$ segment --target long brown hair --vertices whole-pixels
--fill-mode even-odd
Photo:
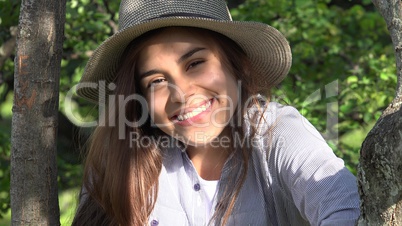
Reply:
[[[112,126],[110,121],[119,122],[119,117],[124,116],[131,122],[136,122],[141,118],[142,106],[136,101],[130,101],[122,106],[115,106],[109,107],[103,112],[105,121],[102,125],[97,127],[92,135],[86,156],[82,189],[79,206],[72,225],[146,225],[156,202],[158,190],[158,180],[162,165],[162,156],[157,144],[151,143],[145,146],[131,145],[130,134],[135,133],[140,137],[145,136],[154,137],[163,134],[158,128],[152,127],[149,121],[140,126],[136,126],[118,123]],[[241,98],[239,103],[244,108],[240,111],[236,110],[231,122],[232,143],[236,132],[243,139],[244,133],[241,120],[236,120],[244,115],[245,111],[249,106],[243,106],[247,99],[255,94],[255,85],[251,78],[252,69],[246,55],[240,47],[230,39],[220,34],[207,30],[195,28],[189,28],[202,35],[208,34],[217,43],[223,64],[230,70],[237,80],[241,80]],[[119,96],[126,97],[133,94],[140,94],[138,83],[135,79],[136,65],[139,53],[149,38],[164,28],[146,33],[129,44],[122,56],[120,65],[116,74],[114,98],[115,103],[119,103]],[[229,189],[222,198],[214,216],[215,218],[222,217],[219,224],[225,225],[234,207],[236,200],[246,176],[250,154],[249,148],[243,146],[240,150],[242,155],[240,178],[236,181],[235,189]],[[125,139],[120,139],[121,131],[124,131]],[[255,98],[249,105],[259,103]]]

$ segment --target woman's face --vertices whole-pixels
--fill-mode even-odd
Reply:
[[[183,28],[168,28],[147,40],[145,47],[141,50],[137,64],[137,80],[147,101],[153,123],[166,133],[189,145],[206,145],[219,136],[230,120],[238,103],[238,89],[236,81],[229,69],[224,66],[217,46],[213,39],[206,34],[196,32]]]

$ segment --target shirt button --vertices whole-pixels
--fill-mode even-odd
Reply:
[[[160,223],[156,220],[152,220],[151,222],[151,226],[156,226]]]
[[[195,191],[199,191],[200,189],[200,184],[196,183],[193,188],[194,188]]]

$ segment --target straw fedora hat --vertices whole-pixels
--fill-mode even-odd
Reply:
[[[250,59],[254,72],[253,76],[258,85],[264,88],[264,86],[271,87],[282,81],[289,71],[291,64],[291,51],[287,40],[279,31],[272,27],[263,23],[247,21],[233,21],[226,4],[224,0],[122,0],[119,12],[119,30],[100,45],[89,59],[77,90],[77,94],[93,102],[97,102],[99,98],[98,82],[103,81],[107,84],[115,79],[118,63],[123,52],[128,44],[136,38],[149,31],[163,27],[176,26],[194,27],[208,29],[224,35],[236,42],[245,52]]]

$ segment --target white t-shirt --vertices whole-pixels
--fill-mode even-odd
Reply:
[[[204,192],[204,194],[203,198],[205,203],[207,203],[207,208],[205,209],[206,213],[206,219],[211,219],[212,216],[214,211],[212,210],[213,206],[214,199],[216,196],[217,191],[217,187],[219,180],[212,180],[210,181],[202,179],[199,175],[199,180],[201,187]]]

